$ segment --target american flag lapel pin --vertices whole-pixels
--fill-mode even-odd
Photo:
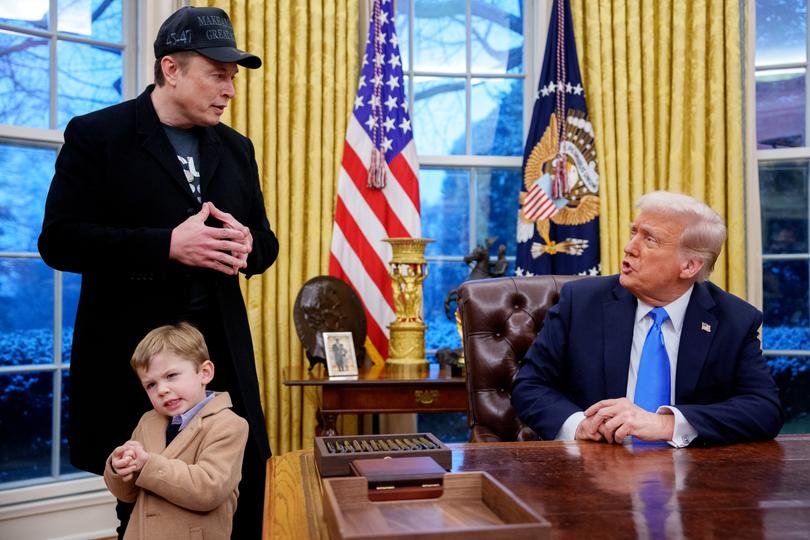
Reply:
[[[711,333],[711,325],[705,322],[702,322],[701,325],[701,330],[708,333]]]

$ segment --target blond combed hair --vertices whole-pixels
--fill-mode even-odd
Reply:
[[[656,191],[643,195],[638,201],[636,206],[639,210],[653,212],[679,219],[684,225],[680,240],[680,249],[685,256],[703,261],[703,266],[697,277],[698,281],[707,281],[713,270],[727,236],[726,226],[719,214],[703,202],[686,194],[663,191]]]
[[[209,360],[209,352],[203,336],[199,330],[187,322],[161,326],[149,332],[138,344],[132,356],[130,363],[134,370],[148,370],[152,360],[155,356],[163,352],[170,352],[186,360],[192,361],[198,369],[205,361]]]

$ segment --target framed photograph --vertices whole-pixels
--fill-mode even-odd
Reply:
[[[323,336],[328,375],[331,377],[338,376],[358,376],[358,367],[351,332],[324,332]]]

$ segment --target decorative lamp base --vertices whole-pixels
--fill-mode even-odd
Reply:
[[[425,347],[425,342],[424,344],[426,324],[416,321],[395,321],[389,325],[390,334],[389,339],[389,357],[386,361],[386,365],[411,365],[415,366],[428,364],[428,360],[424,357]]]

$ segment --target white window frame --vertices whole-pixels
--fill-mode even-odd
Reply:
[[[763,291],[763,264],[769,260],[810,260],[810,254],[782,255],[773,255],[763,254],[759,173],[759,165],[764,162],[775,163],[802,160],[810,162],[810,144],[806,141],[804,147],[771,149],[758,149],[756,135],[756,2],[747,2],[744,14],[746,23],[745,30],[745,41],[747,52],[745,60],[745,116],[747,121],[745,126],[746,210],[747,286],[748,300],[762,310],[764,306]],[[765,71],[789,68],[804,68],[806,80],[810,84],[810,19],[808,20],[807,53],[805,62],[777,65],[769,65]],[[764,349],[763,353],[766,357],[783,356],[810,356],[810,350],[786,350]],[[805,131],[810,136],[810,108],[806,108]],[[806,84],[805,104],[810,104],[810,85]]]

